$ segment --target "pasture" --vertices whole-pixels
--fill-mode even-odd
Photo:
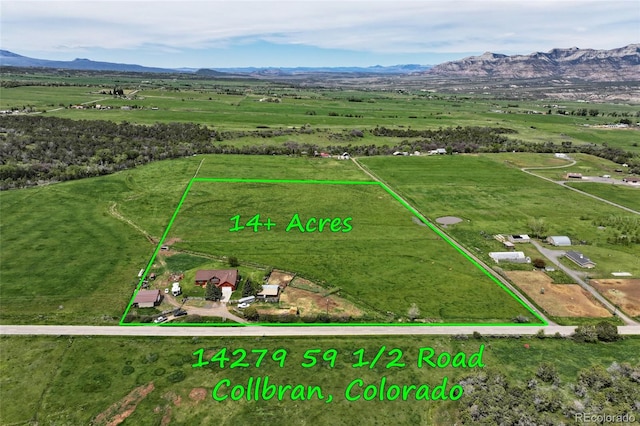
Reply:
[[[240,261],[291,271],[326,288],[340,288],[339,295],[384,315],[392,313],[392,317],[402,319],[413,302],[420,310],[419,318],[434,322],[463,323],[479,321],[508,322],[519,314],[533,319],[530,313],[486,275],[426,226],[420,226],[409,211],[373,182],[337,184],[334,180],[324,184],[320,182],[225,182],[195,179],[167,236],[175,241],[173,249],[225,257],[235,257]],[[275,223],[268,229],[262,225],[251,228],[251,220],[259,214],[261,223]],[[489,295],[479,299],[476,294]]]
[[[488,252],[503,250],[502,245],[491,237],[496,234],[526,234],[532,232],[529,223],[531,219],[541,219],[545,226],[545,235],[566,235],[575,241],[586,241],[586,245],[578,248],[599,265],[588,273],[592,277],[609,277],[611,272],[625,270],[636,276],[640,275],[640,259],[637,255],[637,245],[612,244],[609,240],[617,233],[615,226],[599,229],[596,224],[598,220],[612,216],[628,217],[635,221],[635,215],[623,211],[552,183],[547,182],[504,164],[502,156],[484,155],[470,155],[422,157],[364,158],[359,160],[385,182],[400,193],[433,223],[438,216],[455,216],[463,218],[464,222],[447,228],[447,232],[481,258],[489,262]]]
[[[220,131],[247,131],[259,128],[282,129],[308,127],[314,131],[297,137],[299,143],[310,141],[321,146],[331,145],[331,140],[315,132],[359,129],[364,130],[381,126],[392,128],[434,129],[461,126],[505,127],[517,131],[511,137],[528,142],[577,145],[589,143],[604,144],[640,154],[637,130],[596,127],[618,121],[621,116],[632,117],[638,113],[637,107],[633,105],[565,101],[555,108],[544,102],[528,100],[510,101],[472,93],[457,94],[446,91],[397,90],[304,88],[292,83],[240,79],[234,80],[196,79],[192,76],[109,76],[66,76],[31,75],[28,81],[45,83],[53,86],[32,86],[3,87],[0,99],[0,109],[27,108],[50,115],[81,120],[93,119],[146,124],[161,122],[190,122],[203,124]],[[389,144],[401,143],[402,139],[375,137],[366,132],[358,143]],[[577,111],[583,109],[598,110],[598,116],[562,115],[560,111]],[[127,97],[116,97],[107,94],[115,86],[124,87]],[[69,106],[84,104],[87,109],[74,109]],[[6,75],[5,79],[23,79],[19,76]],[[276,138],[275,142],[285,142],[291,138]],[[111,109],[91,108],[97,104]],[[232,144],[247,144],[242,139]],[[54,86],[67,83],[72,86]]]

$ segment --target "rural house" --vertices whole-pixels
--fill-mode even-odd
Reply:
[[[159,304],[161,300],[161,295],[160,290],[139,290],[134,299],[133,305],[142,308],[150,308],[155,306]]]
[[[489,255],[496,263],[504,262],[523,263],[531,263],[531,258],[525,256],[524,252],[518,251],[519,252],[513,251],[507,252],[490,252]]]
[[[551,244],[555,246],[571,246],[571,241],[569,237],[565,236],[550,236],[545,240],[550,244]]]
[[[597,265],[581,253],[576,251],[566,251],[565,257],[575,263],[579,266],[583,268],[593,268]]]
[[[219,288],[228,287],[235,291],[239,277],[237,269],[230,269],[228,270],[197,270],[195,278],[195,285],[205,287],[210,282]]]

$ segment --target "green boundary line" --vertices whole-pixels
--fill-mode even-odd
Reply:
[[[510,323],[428,323],[424,324],[410,323],[393,324],[389,323],[352,323],[347,325],[356,327],[361,326],[393,326],[397,327],[406,326],[518,326],[526,327],[531,326],[548,326],[547,322],[542,318],[485,268],[469,256],[464,250],[430,222],[414,208],[409,205],[382,182],[372,181],[343,181],[321,180],[289,180],[255,179],[209,178],[198,178],[194,177],[188,183],[178,204],[159,242],[154,251],[122,316],[119,325],[124,326],[198,326],[219,327],[268,326],[272,327],[285,326],[342,326],[346,324],[320,323],[253,323],[249,324],[233,323],[164,323],[160,324],[146,323],[125,323],[124,320],[131,308],[134,300],[149,272],[194,182],[245,183],[269,183],[347,185],[378,185],[446,242],[457,250],[465,259],[469,261],[532,314],[541,323],[528,323],[524,324]]]

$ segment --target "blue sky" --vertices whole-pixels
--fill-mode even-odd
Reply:
[[[204,1],[118,1],[1,0],[0,5],[0,47],[22,55],[46,59],[70,60],[77,58],[175,68],[182,67],[209,68],[253,66],[361,66],[407,64],[435,64],[489,51],[507,54],[525,54],[562,47],[609,49],[640,42],[640,0],[538,0],[525,2],[520,0],[474,1],[297,0],[293,1],[260,0]]]

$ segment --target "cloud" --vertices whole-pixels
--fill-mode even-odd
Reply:
[[[618,47],[639,40],[640,9],[635,1],[506,1],[385,1],[379,0],[217,1],[61,1],[3,0],[0,7],[1,39],[3,48],[19,51],[85,51],[93,49],[150,49],[160,51],[172,50],[223,48],[255,41],[263,41],[285,45],[303,45],[321,48],[380,53],[443,53],[492,51],[506,53],[528,53],[532,51],[571,46],[602,48]]]

